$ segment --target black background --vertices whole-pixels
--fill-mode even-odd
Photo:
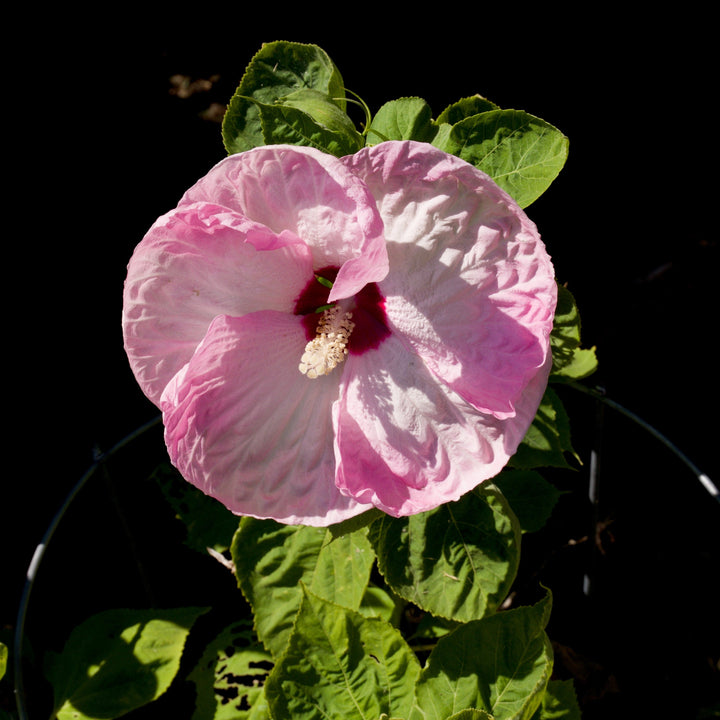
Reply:
[[[241,8],[209,5],[185,14],[174,10],[155,19],[109,11],[101,17],[67,10],[18,27],[22,40],[6,62],[5,113],[10,194],[6,210],[5,318],[6,464],[3,493],[2,624],[11,628],[30,557],[59,504],[92,461],[94,449],[105,450],[157,412],[137,389],[124,358],[120,325],[122,285],[129,255],[155,218],[173,206],[187,187],[224,156],[217,117],[261,43],[279,39],[317,43],[330,54],[349,87],[373,109],[403,94],[425,97],[436,115],[449,103],[477,91],[503,107],[524,109],[559,127],[570,139],[569,163],[547,193],[529,208],[554,259],[558,278],[573,290],[582,312],[585,345],[597,345],[601,369],[591,381],[660,430],[717,482],[717,279],[718,275],[716,59],[709,18],[691,9],[634,17],[599,6],[581,12],[477,8],[443,20],[438,9],[426,15],[377,7],[333,9],[320,31],[309,11],[251,23]],[[591,714],[594,702],[614,702],[613,718],[635,703],[650,702],[696,716],[695,707],[718,699],[719,631],[712,598],[717,571],[720,509],[683,463],[648,435],[609,411],[606,415],[600,519],[607,522],[599,598],[590,610],[573,593],[559,598],[558,649],[582,645],[582,667],[600,674],[581,686]],[[586,462],[595,413],[590,402],[571,395],[566,400],[578,414],[573,426]],[[578,537],[574,504],[561,507],[551,540],[565,551]],[[172,77],[211,81],[210,88],[182,98]],[[573,558],[551,566],[543,580],[563,586]],[[587,467],[575,477],[574,491],[583,499]]]

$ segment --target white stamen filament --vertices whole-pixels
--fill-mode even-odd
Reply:
[[[311,341],[307,343],[299,365],[299,370],[309,378],[314,379],[322,375],[327,375],[339,364],[344,361],[347,354],[347,344],[354,325],[351,319],[353,313],[345,312],[337,305],[324,310],[318,323],[316,337]]]

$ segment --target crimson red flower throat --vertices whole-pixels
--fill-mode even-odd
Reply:
[[[353,298],[342,302],[342,309],[350,313],[353,326],[347,347],[348,354],[358,355],[377,348],[390,335],[385,308],[385,301],[376,283],[368,283]],[[301,316],[308,342],[317,337],[319,324],[322,316],[322,309],[328,307],[328,299],[330,287],[320,282],[318,278],[328,281],[331,286],[340,270],[336,267],[330,266],[318,269],[296,300],[293,314]]]

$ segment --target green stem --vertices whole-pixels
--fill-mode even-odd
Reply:
[[[360,96],[347,88],[344,88],[345,92],[353,95],[357,99],[349,98],[342,98],[348,102],[354,103],[362,108],[365,114],[365,124],[363,134],[366,134],[372,121],[372,116],[368,106]]]

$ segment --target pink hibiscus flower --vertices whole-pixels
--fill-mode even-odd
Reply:
[[[551,362],[549,339],[557,297],[553,267],[532,221],[490,178],[467,163],[423,143],[391,141],[340,159],[307,147],[273,145],[226,157],[184,195],[177,207],[157,220],[132,255],[124,292],[123,324],[125,347],[134,373],[146,396],[162,410],[169,457],[185,478],[236,513],[288,523],[325,526],[376,507],[394,516],[414,514],[456,499],[501,470],[524,437],[544,393]]]

